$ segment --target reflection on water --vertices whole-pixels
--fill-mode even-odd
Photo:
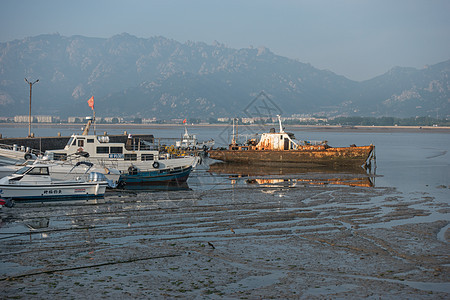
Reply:
[[[136,191],[143,191],[141,192],[149,191],[147,192],[156,191],[173,191],[190,190],[189,186],[188,186],[187,182],[178,183],[176,182],[169,182],[171,183],[160,184],[162,185],[152,184],[140,184],[126,185],[122,188],[125,190]]]
[[[256,184],[267,187],[272,186],[285,186],[292,187],[298,184],[325,185],[329,184],[336,185],[341,185],[367,187],[374,187],[374,175],[359,167],[355,168],[329,168],[323,167],[319,168],[291,166],[264,166],[243,164],[223,163],[215,163],[210,166],[209,172],[214,173],[228,175],[231,180],[244,177],[250,177],[245,181],[249,184]]]

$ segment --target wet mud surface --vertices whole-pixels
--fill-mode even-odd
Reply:
[[[403,194],[392,188],[360,185],[351,175],[335,181],[332,173],[320,178],[297,176],[295,180],[288,176],[282,180],[260,180],[244,178],[232,178],[222,175],[206,180],[210,173],[199,171],[191,175],[188,190],[151,192],[141,191],[113,192],[103,199],[41,203],[17,203],[15,208],[1,208],[0,247],[2,255],[0,262],[0,297],[4,299],[67,298],[183,298],[244,299],[297,298],[306,299],[345,298],[450,299],[450,234],[448,217],[450,206],[425,193]]]

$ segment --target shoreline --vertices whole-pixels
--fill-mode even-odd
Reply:
[[[330,125],[287,125],[283,126],[288,130],[290,128],[294,129],[320,131],[339,131],[343,132],[354,131],[381,132],[399,132],[403,131],[410,132],[450,132],[450,126],[368,126],[358,125],[352,126]],[[186,125],[180,124],[140,124],[121,123],[117,124],[97,124],[95,125],[97,129],[103,128],[106,129],[134,129],[152,129],[175,128],[177,127],[182,128]],[[85,125],[83,123],[75,124],[61,123],[57,124],[51,123],[34,123],[31,127],[38,128],[78,128]],[[231,124],[189,124],[186,126],[193,128],[218,128],[231,126]],[[24,128],[28,127],[28,124],[22,123],[0,123],[0,127],[13,128]],[[271,127],[278,127],[278,124],[272,123],[263,125],[257,124],[253,124],[239,125],[239,127],[255,128],[260,127],[264,128]]]

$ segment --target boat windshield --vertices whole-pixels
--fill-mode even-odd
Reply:
[[[32,168],[28,166],[26,166],[20,169],[13,173],[18,174],[24,174],[29,170]]]
[[[68,140],[67,146],[70,146],[72,144],[74,137],[72,137],[74,136],[70,137],[69,142]]]

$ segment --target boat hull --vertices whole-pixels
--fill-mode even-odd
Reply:
[[[157,185],[175,183],[181,183],[186,182],[192,170],[192,165],[187,167],[178,169],[171,169],[151,171],[139,171],[134,174],[122,174],[119,181],[124,183],[128,186],[129,185]]]
[[[16,185],[12,184],[8,185],[0,184],[0,197],[5,198],[10,198],[14,200],[41,200],[56,199],[75,198],[98,197],[104,196],[107,185],[107,182],[74,182],[73,184],[67,183],[57,184],[59,183],[41,185],[37,184],[18,184]]]
[[[349,147],[332,147],[325,149],[274,150],[212,150],[208,151],[210,158],[227,162],[269,165],[283,165],[296,164],[306,166],[362,166],[367,162],[374,150],[374,145]]]

